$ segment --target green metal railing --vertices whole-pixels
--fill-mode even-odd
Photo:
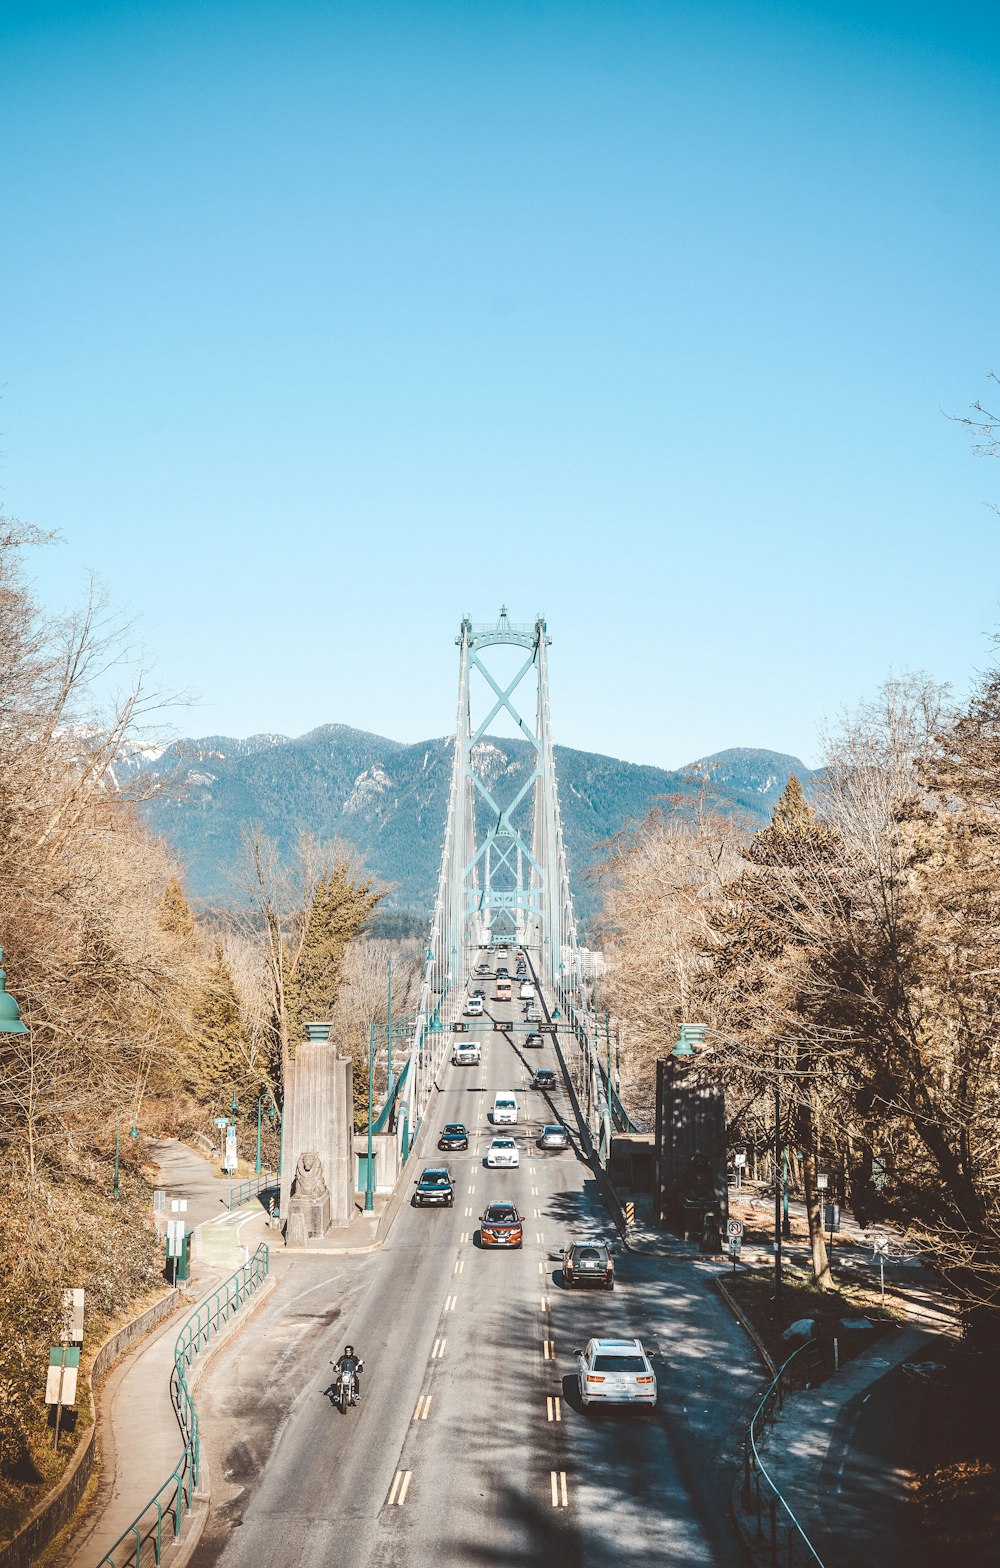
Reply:
[[[813,1346],[808,1342],[793,1353],[781,1366],[750,1421],[744,1441],[744,1474],[740,1503],[745,1514],[756,1513],[756,1540],[767,1550],[772,1568],[794,1568],[796,1562],[809,1564],[811,1568],[824,1568],[822,1561],[761,1459],[758,1444],[764,1425],[780,1413],[786,1390],[791,1386],[808,1386]]]
[[[174,1349],[174,1365],[170,1383],[171,1396],[183,1441],[183,1451],[173,1471],[139,1515],[100,1561],[97,1568],[141,1568],[144,1563],[160,1564],[165,1545],[179,1536],[185,1512],[191,1510],[193,1494],[200,1480],[200,1433],[198,1415],[187,1380],[188,1370],[200,1351],[230,1319],[269,1273],[269,1247],[262,1242],[247,1263],[201,1302],[179,1330]],[[164,1523],[169,1526],[164,1542]]]
[[[230,1183],[227,1207],[231,1212],[267,1188],[276,1186],[278,1181],[277,1172],[265,1171],[253,1175],[237,1183]]]

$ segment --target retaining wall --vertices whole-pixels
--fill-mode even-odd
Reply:
[[[97,1430],[94,1389],[117,1361],[174,1311],[180,1299],[180,1291],[172,1290],[157,1302],[108,1337],[98,1349],[90,1369],[88,1393],[91,1420],[87,1432],[81,1440],[60,1482],[36,1508],[10,1541],[0,1547],[0,1568],[31,1568],[49,1544],[70,1520],[78,1505],[94,1468]]]

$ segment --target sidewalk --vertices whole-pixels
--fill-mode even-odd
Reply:
[[[826,1568],[869,1568],[903,1552],[913,1562],[918,1525],[909,1490],[922,1395],[919,1363],[937,1361],[944,1339],[958,1332],[951,1312],[941,1303],[935,1281],[924,1269],[905,1286],[910,1321],[882,1339],[817,1388],[787,1393],[780,1415],[758,1435],[758,1450],[763,1466]],[[771,1495],[762,1479],[764,1537],[758,1537],[755,1511],[745,1512],[741,1504],[742,1473],[733,1490],[732,1512],[750,1556],[762,1565],[771,1561],[766,1499]],[[784,1556],[786,1514],[778,1505],[779,1551]],[[806,1553],[800,1545],[795,1560]]]
[[[62,1568],[94,1568],[170,1475],[181,1454],[181,1439],[169,1391],[178,1329],[200,1300],[244,1261],[243,1245],[236,1246],[236,1261],[219,1268],[196,1263],[188,1298],[160,1329],[115,1368],[99,1392],[97,1413],[100,1466],[97,1494],[86,1516],[72,1528],[56,1559]],[[212,1165],[186,1146],[174,1140],[157,1140],[150,1145],[151,1160],[159,1166],[158,1184],[170,1198],[186,1198],[189,1206],[183,1217],[189,1228],[219,1221],[251,1249],[266,1236],[266,1215],[241,1211],[230,1217],[227,1207],[229,1183],[215,1176]]]

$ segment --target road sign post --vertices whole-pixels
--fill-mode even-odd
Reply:
[[[872,1238],[873,1250],[873,1256],[877,1257],[879,1262],[881,1303],[884,1308],[885,1302],[884,1269],[884,1259],[888,1249],[888,1237],[883,1233],[875,1233]]]
[[[738,1219],[731,1217],[727,1221],[727,1235],[730,1255],[733,1262],[733,1272],[735,1273],[737,1263],[739,1259],[744,1228],[743,1222]]]

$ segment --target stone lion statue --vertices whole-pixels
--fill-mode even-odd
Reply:
[[[307,1198],[319,1198],[326,1194],[327,1188],[319,1155],[315,1152],[310,1151],[301,1153],[296,1168],[293,1191],[296,1196]]]

